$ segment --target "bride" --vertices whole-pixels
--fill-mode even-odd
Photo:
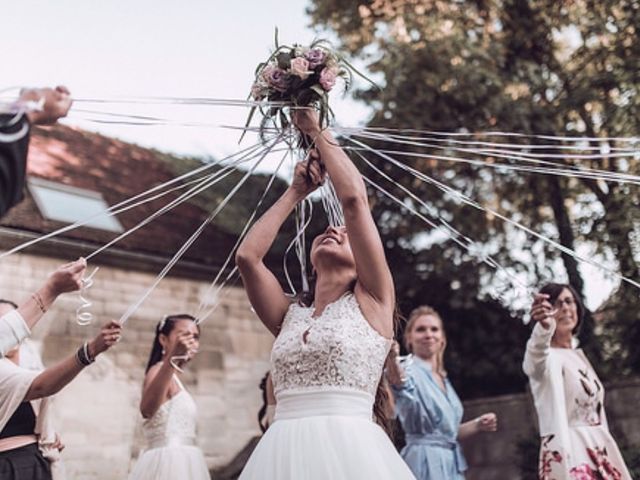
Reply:
[[[277,404],[274,422],[260,441],[241,475],[240,480],[336,479],[414,479],[379,423],[384,423],[379,385],[384,362],[392,342],[395,295],[392,277],[385,259],[382,243],[370,212],[364,183],[357,169],[328,132],[319,130],[317,114],[306,108],[297,112],[294,118],[297,127],[315,141],[317,153],[313,152],[308,167],[310,181],[306,176],[307,162],[297,164],[293,183],[254,226],[239,248],[236,258],[251,304],[266,327],[277,337],[271,355],[273,380]],[[323,167],[327,170],[343,208],[346,226],[330,228],[313,240],[310,255],[316,278],[313,304],[308,306],[290,302],[276,278],[263,262],[281,226],[296,205],[323,182]],[[375,409],[377,423],[372,421]]]

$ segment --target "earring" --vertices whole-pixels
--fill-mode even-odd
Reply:
[[[166,352],[164,348],[163,348],[161,352],[163,356],[167,353]]]

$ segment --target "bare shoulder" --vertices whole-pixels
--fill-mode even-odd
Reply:
[[[150,368],[145,377],[144,384],[145,389],[150,385],[157,376],[163,364],[162,362],[158,362]],[[178,392],[180,388],[176,382],[173,373],[167,380],[169,383],[168,394],[167,398],[169,398]]]

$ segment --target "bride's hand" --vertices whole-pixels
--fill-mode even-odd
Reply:
[[[301,200],[317,189],[324,181],[325,175],[320,165],[319,161],[313,159],[312,154],[310,154],[309,160],[306,160],[297,164],[295,168],[294,178],[290,187]]]
[[[304,108],[293,111],[292,117],[294,125],[303,133],[309,136],[313,141],[321,132],[320,123],[318,114],[313,108]]]

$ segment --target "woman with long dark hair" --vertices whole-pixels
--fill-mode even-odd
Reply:
[[[401,453],[418,480],[458,480],[463,478],[467,466],[458,441],[481,432],[495,431],[497,427],[496,414],[488,413],[462,424],[463,406],[447,376],[444,366],[444,357],[447,341],[442,319],[436,310],[426,305],[415,309],[410,313],[404,334],[405,346],[411,355],[401,359],[396,345],[387,362],[386,373],[394,394],[397,414],[405,434],[406,444]]]
[[[327,131],[320,131],[317,114],[307,109],[295,112],[295,125],[316,144],[317,154],[312,152],[310,162],[297,164],[292,184],[279,199],[256,223],[238,249],[236,261],[253,308],[266,327],[276,336],[271,356],[271,371],[277,403],[274,422],[265,433],[240,476],[240,480],[391,479],[402,480],[414,478],[384,431],[374,420],[374,404],[382,398],[380,385],[383,365],[393,340],[395,299],[393,282],[380,237],[370,212],[365,186],[359,171]],[[316,278],[312,304],[293,302],[285,294],[277,279],[263,262],[280,228],[294,207],[321,184],[324,168],[331,179],[344,213],[345,226],[331,227],[312,241],[310,257]],[[376,408],[377,418],[381,420],[385,408]]]
[[[583,351],[576,347],[574,336],[578,331],[583,318],[585,309],[575,289],[569,284],[551,283],[544,286],[534,300],[531,310],[531,317],[536,323],[526,347],[523,368],[528,377],[538,416],[541,444],[539,460],[539,479],[567,480],[579,478],[596,478],[606,480],[631,480],[630,475],[615,441],[609,432],[604,406],[604,388]]]
[[[141,413],[144,418],[143,431],[147,443],[146,448],[138,460],[130,476],[130,480],[172,480],[177,479],[206,480],[210,478],[206,463],[202,451],[196,446],[196,432],[197,410],[194,400],[184,387],[179,378],[183,368],[198,351],[200,330],[195,318],[186,314],[178,314],[165,317],[156,327],[156,332],[147,366],[140,408]]]

